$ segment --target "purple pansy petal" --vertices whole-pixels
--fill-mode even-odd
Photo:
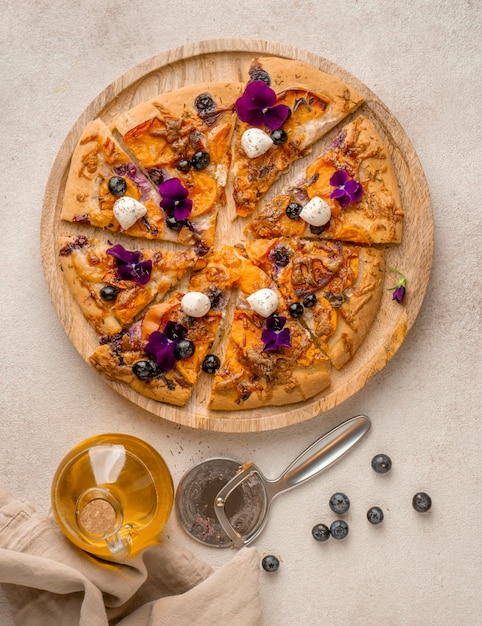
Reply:
[[[337,201],[342,208],[347,206],[351,201],[350,197],[346,192],[344,189],[339,188],[335,190],[330,194],[330,198],[337,200]]]
[[[132,252],[127,250],[120,244],[116,244],[115,246],[106,250],[106,253],[112,256],[123,263],[128,264],[134,264],[140,261],[142,254],[136,250]]]
[[[247,105],[251,102],[253,107],[264,109],[273,106],[277,100],[276,92],[272,89],[263,81],[258,80],[249,83],[246,88],[242,97],[243,102]]]
[[[162,182],[159,186],[159,193],[164,197],[169,198],[173,200],[181,200],[187,198],[189,191],[183,186],[178,178],[172,178]]]
[[[236,102],[235,108],[236,112],[240,120],[252,126],[261,126],[263,122],[264,116],[262,109],[257,108],[253,108],[247,105],[240,99]]]
[[[362,187],[360,183],[354,180],[350,180],[345,184],[344,188],[350,197],[352,202],[357,202],[361,198],[363,191]]]
[[[348,175],[346,171],[342,169],[341,170],[337,170],[332,176],[329,181],[331,186],[340,187],[344,186],[348,179]]]
[[[292,343],[291,342],[291,334],[289,328],[285,328],[279,332],[277,338],[277,342],[279,347],[291,347]]]
[[[174,369],[176,361],[175,356],[175,343],[169,343],[164,347],[158,350],[157,351],[154,358],[158,366],[165,371],[169,371]]]
[[[173,211],[174,216],[177,221],[182,221],[186,220],[189,216],[192,210],[192,204],[193,206],[192,200],[186,199],[176,204]]]
[[[172,341],[179,341],[185,339],[187,335],[187,330],[182,324],[169,321],[165,324],[164,332],[167,338]]]
[[[165,333],[159,331],[155,331],[149,335],[148,341],[144,349],[147,355],[154,357],[156,351],[162,348],[167,345],[168,341]]]
[[[282,104],[269,108],[264,114],[264,125],[272,131],[279,129],[284,123],[289,116],[290,110],[288,106]]]
[[[272,331],[277,331],[281,330],[284,326],[287,318],[285,316],[281,316],[273,314],[266,318],[266,328]]]
[[[176,206],[176,202],[175,201],[168,197],[163,197],[159,204],[168,214],[173,214],[174,210]]]
[[[272,351],[277,350],[277,334],[274,330],[264,329],[262,332],[261,338],[263,342],[264,346],[263,351]]]
[[[393,292],[392,299],[397,301],[398,303],[402,304],[403,301],[406,293],[406,289],[404,285],[399,285]]]

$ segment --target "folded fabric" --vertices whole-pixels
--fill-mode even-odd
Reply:
[[[258,584],[259,570],[259,557],[255,548],[243,548],[223,567],[216,572],[207,564],[179,546],[163,543],[147,548],[139,555],[123,563],[112,563],[94,557],[78,549],[65,538],[53,520],[39,515],[32,505],[18,498],[0,486],[0,582],[11,608],[15,623],[22,626],[106,626],[116,624],[123,626],[190,626],[194,623],[202,625],[263,626],[264,622]]]

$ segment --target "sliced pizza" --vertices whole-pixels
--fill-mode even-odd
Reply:
[[[239,216],[249,216],[272,185],[293,162],[309,153],[313,144],[361,104],[364,99],[356,90],[334,77],[296,60],[269,57],[254,59],[249,70],[249,81],[243,94],[235,103],[239,122],[233,142],[233,160],[231,174],[236,211]]]
[[[155,299],[162,299],[171,289],[175,287],[187,270],[194,267],[197,257],[193,251],[129,250],[119,244],[113,245],[101,242],[97,239],[84,236],[62,236],[60,240],[59,255],[60,265],[68,285],[85,318],[90,322],[99,335],[113,335],[130,326],[136,317]]]
[[[263,208],[246,228],[245,233],[255,237],[291,237],[296,236],[338,240],[364,244],[395,244],[401,242],[403,214],[397,181],[388,149],[371,121],[361,115],[341,130],[326,151],[307,168],[304,176]]]
[[[140,104],[116,117],[112,123],[112,128],[120,134],[124,144],[159,188],[167,228],[176,233],[178,242],[188,244],[194,243],[209,248],[213,245],[217,213],[225,204],[225,190],[230,162],[230,144],[235,123],[234,104],[244,89],[242,83],[203,83],[168,92]],[[186,194],[190,207],[180,206],[180,198],[173,198],[177,205],[168,201],[172,180],[178,180]]]
[[[286,301],[290,316],[295,317],[308,328],[337,369],[342,368],[353,356],[365,338],[375,319],[380,305],[384,272],[384,254],[382,250],[332,241],[303,240],[298,238],[280,238],[269,240],[260,239],[246,244],[246,252],[250,259],[272,277]]]
[[[119,144],[103,121],[97,118],[89,123],[84,130],[74,150],[64,192],[61,218],[69,222],[90,225],[117,233],[121,232],[134,237],[175,241],[177,238],[174,232],[166,228],[164,214],[159,205],[160,197],[157,191],[139,167]]]
[[[96,349],[90,357],[90,363],[110,379],[124,383],[146,397],[178,406],[183,406],[188,401],[197,382],[204,359],[213,342],[223,313],[213,306],[201,316],[193,316],[185,312],[183,302],[184,294],[176,292],[167,301],[149,307],[143,319],[124,332],[110,338]]]

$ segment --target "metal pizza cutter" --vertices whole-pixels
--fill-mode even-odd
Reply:
[[[344,422],[322,436],[297,457],[276,480],[267,479],[255,464],[244,464],[229,458],[210,458],[191,468],[181,479],[176,492],[176,511],[182,527],[195,540],[213,547],[241,547],[250,543],[258,536],[265,526],[272,501],[276,496],[297,486],[316,476],[341,458],[367,435],[371,424],[368,417],[359,415]]]

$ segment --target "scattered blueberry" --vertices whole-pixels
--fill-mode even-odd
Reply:
[[[301,303],[295,302],[297,303],[291,303],[288,308],[289,308],[289,312],[292,318],[298,318],[303,315],[304,309],[303,305]]]
[[[304,296],[303,301],[303,306],[307,308],[311,308],[312,307],[316,304],[317,300],[317,296],[314,294],[308,294]]]
[[[176,359],[180,360],[181,359],[185,359],[189,358],[193,355],[195,351],[195,347],[193,342],[187,339],[182,339],[184,340],[179,341],[175,346],[174,352]]]
[[[109,192],[113,195],[117,197],[123,196],[127,189],[127,182],[123,177],[119,176],[115,176],[110,178],[108,182],[108,186]]]
[[[216,355],[212,354],[207,354],[203,361],[202,366],[203,371],[209,374],[214,374],[221,364],[220,359]]]
[[[147,170],[149,177],[153,183],[153,184],[158,186],[162,183],[164,179],[164,175],[161,169],[157,167],[152,167]]]
[[[375,472],[382,474],[387,473],[391,468],[392,462],[389,456],[385,454],[379,454],[374,456],[371,462],[371,465]]]
[[[260,80],[264,82],[269,86],[271,84],[271,80],[269,75],[266,71],[261,69],[257,69],[250,72],[250,82]]]
[[[287,142],[288,137],[287,133],[284,130],[280,129],[276,129],[278,130],[274,130],[271,134],[271,138],[274,144],[277,145],[281,145]]]
[[[329,504],[330,508],[334,513],[339,514],[343,514],[347,512],[350,507],[350,501],[347,495],[343,493],[337,492],[330,497]]]
[[[110,302],[115,300],[116,299],[119,292],[119,289],[115,287],[110,285],[106,285],[100,290],[99,294],[102,300],[106,302]]]
[[[330,527],[330,532],[334,539],[341,540],[345,538],[348,534],[349,530],[348,524],[343,520],[335,520]]]
[[[177,164],[176,166],[179,171],[186,172],[190,170],[191,168],[191,161],[188,159],[181,159]]]
[[[288,265],[290,261],[290,252],[285,246],[280,246],[275,249],[273,256],[273,259],[276,264],[281,267],[284,267]]]
[[[286,215],[291,219],[298,219],[301,212],[303,207],[298,203],[294,202],[292,202],[287,206],[286,211]]]
[[[155,365],[150,361],[144,360],[140,360],[133,365],[132,370],[135,375],[139,380],[144,381],[150,380],[154,376],[156,369]]]
[[[272,555],[267,555],[269,556],[265,556],[262,560],[262,566],[265,571],[270,572],[274,572],[278,570],[280,564],[279,560],[276,556]]]
[[[367,513],[367,518],[370,523],[375,525],[379,524],[383,521],[384,517],[384,514],[381,508],[375,506],[370,508]]]
[[[328,226],[328,223],[325,224],[320,226],[318,226],[310,225],[310,231],[311,233],[316,235],[320,234],[324,232]]]
[[[424,492],[418,492],[413,496],[412,503],[413,507],[417,512],[424,513],[429,511],[432,505],[432,501],[430,496]]]
[[[191,160],[191,164],[194,169],[198,170],[202,170],[206,168],[210,163],[210,157],[208,153],[203,151],[198,151],[192,156]]]
[[[209,113],[213,112],[216,108],[215,103],[211,95],[207,93],[203,93],[196,98],[194,103],[195,107],[199,113]]]
[[[328,540],[331,536],[330,529],[324,524],[321,523],[316,525],[312,528],[312,534],[315,540],[320,542],[324,542]]]

